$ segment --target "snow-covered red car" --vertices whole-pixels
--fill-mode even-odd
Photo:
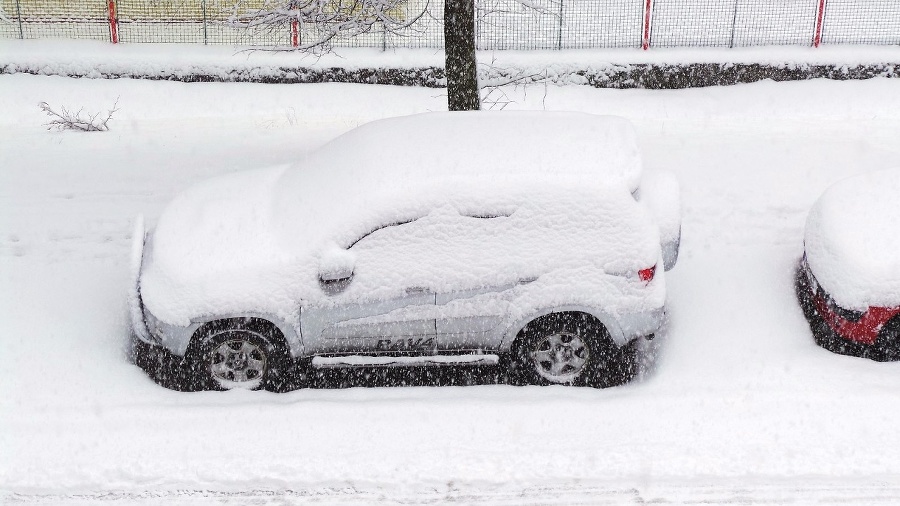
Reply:
[[[151,371],[167,357],[179,363],[188,388],[277,388],[289,371],[331,367],[464,365],[502,363],[520,383],[610,385],[632,373],[636,346],[662,329],[666,317],[664,272],[676,263],[680,238],[680,202],[677,182],[671,174],[644,172],[632,126],[622,118],[575,113],[519,112],[429,113],[377,121],[349,131],[294,165],[230,174],[200,184],[177,196],[162,214],[153,233],[136,230],[131,311],[138,363]]]
[[[806,223],[804,254],[797,275],[797,288],[799,300],[810,324],[817,343],[829,350],[843,354],[865,357],[881,361],[900,360],[900,167],[858,175],[836,183],[821,196],[812,209]]]

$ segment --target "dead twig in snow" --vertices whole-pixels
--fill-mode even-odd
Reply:
[[[95,131],[109,131],[108,123],[112,118],[114,113],[118,111],[118,98],[112,108],[106,112],[106,116],[101,116],[101,113],[89,114],[82,116],[84,109],[80,109],[76,112],[72,113],[63,106],[58,113],[46,102],[39,102],[38,107],[52,119],[44,125],[50,130],[55,128],[58,130]]]

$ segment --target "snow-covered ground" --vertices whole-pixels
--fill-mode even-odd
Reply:
[[[813,81],[671,91],[621,90],[538,86],[507,90],[516,109],[576,110],[624,115],[636,124],[647,167],[671,169],[681,178],[685,210],[682,257],[667,278],[672,322],[655,370],[632,385],[604,390],[552,387],[473,386],[313,389],[277,394],[263,392],[177,393],[158,386],[125,359],[126,317],[125,299],[132,218],[142,211],[152,223],[176,192],[210,175],[301,159],[306,152],[354,126],[376,118],[445,108],[444,90],[332,84],[310,85],[211,84],[2,75],[0,79],[0,482],[0,502],[99,504],[118,499],[137,504],[350,502],[413,503],[445,501],[506,504],[689,502],[734,503],[900,503],[900,365],[836,356],[815,346],[793,294],[792,271],[802,249],[803,224],[810,206],[825,188],[841,177],[900,164],[900,81],[885,79],[848,82]],[[37,102],[96,112],[118,100],[119,109],[106,133],[47,132]]]

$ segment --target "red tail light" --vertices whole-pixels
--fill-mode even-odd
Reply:
[[[640,270],[638,273],[640,280],[644,282],[650,282],[654,278],[656,269],[656,264],[652,267]]]

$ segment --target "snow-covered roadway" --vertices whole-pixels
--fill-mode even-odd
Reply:
[[[279,395],[264,392],[178,393],[157,386],[125,359],[126,297],[131,220],[142,211],[151,223],[176,192],[209,175],[302,159],[304,153],[356,125],[371,119],[445,108],[441,90],[351,85],[199,84],[5,75],[0,76],[0,427],[0,502],[99,503],[114,499],[141,504],[203,503],[396,502],[528,503],[755,502],[900,502],[900,394],[900,366],[833,355],[815,346],[792,292],[793,267],[802,250],[803,224],[810,206],[829,184],[850,174],[900,165],[900,83],[895,81],[771,83],[680,91],[600,90],[577,86],[506,90],[516,101],[510,108],[573,110],[624,115],[636,124],[648,167],[670,169],[680,176],[685,207],[682,255],[675,270],[667,274],[672,322],[655,369],[633,385],[605,390],[503,386],[308,389]],[[118,99],[120,108],[106,133],[46,132],[37,102],[100,111]]]

